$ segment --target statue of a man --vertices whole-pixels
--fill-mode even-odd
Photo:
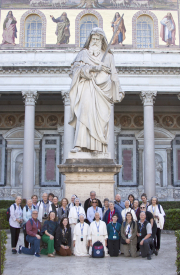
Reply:
[[[115,67],[113,53],[112,55],[110,49],[102,63],[101,61],[108,45],[107,39],[104,32],[101,28],[93,28],[83,48],[79,53],[72,64],[72,81],[69,96],[70,94],[71,110],[71,119],[69,124],[75,128],[74,148],[70,152],[91,151],[107,152],[109,129],[109,123],[111,111],[111,104],[115,102],[120,102],[124,97],[124,93],[121,89],[119,79]]]

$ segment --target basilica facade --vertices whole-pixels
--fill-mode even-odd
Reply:
[[[115,163],[124,165],[119,174],[115,176],[115,193],[121,193],[123,200],[131,193],[139,199],[144,190],[144,186],[148,183],[160,200],[180,200],[180,56],[179,27],[179,3],[175,0],[158,1],[150,0],[112,0],[97,1],[89,0],[80,1],[46,0],[2,0],[0,8],[0,36],[2,40],[0,47],[0,193],[0,199],[12,199],[17,195],[22,195],[22,187],[32,181],[34,185],[34,193],[40,197],[44,191],[54,193],[60,198],[64,196],[65,176],[59,173],[58,165],[64,163],[68,156],[69,151],[73,148],[74,130],[68,123],[70,118],[70,105],[69,92],[71,81],[71,64],[79,51],[80,51],[93,27],[103,28],[109,42],[117,25],[118,30],[111,44],[111,50],[114,56],[116,68],[122,89],[125,93],[125,97],[121,102],[111,106],[110,133],[108,149]],[[150,179],[154,173],[155,179]],[[123,14],[123,19],[118,23]]]

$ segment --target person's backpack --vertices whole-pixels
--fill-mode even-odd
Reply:
[[[7,220],[9,223],[10,215],[10,208],[11,207],[7,208],[6,214]],[[16,210],[16,204],[14,202],[13,207],[14,205],[14,210]]]
[[[98,241],[94,243],[92,249],[92,257],[95,258],[103,258],[105,255],[105,253],[103,244],[99,241]]]
[[[27,234],[26,229],[26,223],[24,223],[23,226],[23,233],[26,234]],[[33,223],[32,219],[29,219],[32,227]]]

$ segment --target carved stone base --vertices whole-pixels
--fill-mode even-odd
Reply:
[[[72,194],[76,194],[80,199],[82,203],[89,197],[90,191],[95,191],[98,199],[102,201],[107,197],[111,200],[114,200],[114,175],[118,173],[122,166],[114,163],[112,159],[67,159],[65,163],[66,164],[58,165],[59,171],[66,176],[65,185],[65,196],[69,201],[72,195]]]

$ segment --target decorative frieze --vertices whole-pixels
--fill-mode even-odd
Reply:
[[[0,69],[0,75],[9,74],[18,75],[35,74],[33,75],[40,74],[45,74],[49,75],[49,74],[53,75],[55,74],[59,75],[60,74],[64,74],[69,75],[71,72],[71,67],[69,66],[60,66],[62,67],[56,66],[27,66],[17,66],[15,65],[11,67],[1,66]],[[120,66],[122,67],[116,66],[117,73],[120,75],[152,75],[154,76],[159,75],[180,75],[180,67],[138,67]]]

